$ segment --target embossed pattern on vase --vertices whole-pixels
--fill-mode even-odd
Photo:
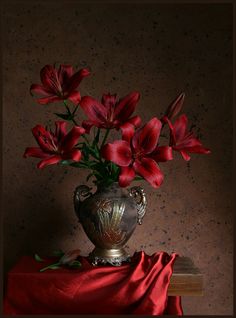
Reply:
[[[123,244],[126,237],[126,231],[122,231],[120,227],[121,220],[124,212],[125,210],[125,204],[123,203],[119,204],[118,202],[112,202],[108,200],[105,200],[109,203],[107,204],[105,209],[103,205],[103,207],[98,209],[99,226],[99,230],[96,233],[97,236],[96,241],[97,239],[107,244],[112,244],[114,248],[115,247],[116,247]]]

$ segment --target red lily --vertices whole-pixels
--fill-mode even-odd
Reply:
[[[133,113],[140,96],[139,92],[133,92],[118,101],[117,96],[118,95],[104,94],[102,98],[101,102],[100,102],[89,96],[82,97],[80,104],[86,115],[88,116],[89,120],[83,121],[82,125],[88,133],[93,125],[100,128],[121,128],[124,123],[128,122],[132,124],[137,127],[141,124],[141,118],[138,116],[130,117]]]
[[[81,134],[84,134],[85,132],[84,128],[77,126],[73,127],[69,133],[66,133],[66,127],[67,123],[63,121],[59,121],[55,122],[56,127],[55,133],[50,132],[40,125],[35,126],[32,130],[32,132],[36,140],[40,147],[29,147],[25,149],[24,157],[29,157],[29,156],[43,159],[38,163],[37,167],[42,168],[48,165],[55,164],[63,160],[67,160],[80,161],[81,157],[81,152],[77,149],[75,147]]]
[[[42,85],[34,84],[30,86],[30,91],[41,95],[45,97],[37,99],[38,104],[48,104],[56,101],[69,99],[73,104],[77,105],[81,99],[80,92],[76,91],[82,79],[91,73],[86,69],[82,69],[75,73],[73,71],[73,67],[69,65],[60,65],[58,70],[54,67],[50,65],[46,65],[46,66],[42,68],[40,74]]]
[[[123,132],[122,140],[118,140],[112,143],[106,144],[102,149],[102,154],[105,159],[113,162],[122,168],[119,177],[119,183],[122,188],[128,186],[135,177],[136,173],[148,181],[154,188],[158,188],[161,184],[163,180],[163,175],[157,163],[173,159],[172,154],[172,148],[168,146],[157,146],[162,125],[160,121],[155,117],[146,124],[135,132],[133,126],[128,124]]]
[[[210,150],[202,146],[202,143],[194,136],[193,132],[189,131],[187,131],[187,127],[188,121],[187,116],[184,114],[177,118],[177,119],[174,124],[171,123],[169,119],[165,116],[163,119],[163,121],[168,123],[170,130],[171,135],[170,142],[170,146],[172,146],[173,150],[179,151],[181,154],[184,160],[189,161],[191,156],[187,153],[190,153],[209,154]]]

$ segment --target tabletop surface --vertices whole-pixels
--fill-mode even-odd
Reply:
[[[178,257],[175,262],[171,279],[168,291],[168,295],[173,296],[178,296],[176,295],[185,296],[203,296],[203,276],[197,267],[196,268],[193,262],[190,258],[186,257]]]
[[[201,272],[196,267],[191,259],[187,257],[179,256],[175,261],[171,278],[168,290],[168,296],[203,296],[203,276]],[[18,274],[20,273],[29,274],[37,272],[42,268],[42,263],[38,262],[35,262],[34,258],[29,256],[23,256],[19,261],[10,271],[11,274]],[[70,275],[75,273],[69,269],[65,268],[61,268],[59,272]],[[53,273],[50,271],[46,271],[43,275],[50,275]]]

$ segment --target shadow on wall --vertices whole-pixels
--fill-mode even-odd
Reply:
[[[83,229],[75,214],[73,204],[73,192],[69,190],[65,192],[61,183],[51,186],[50,180],[48,183],[48,175],[44,175],[37,179],[35,183],[32,182],[28,188],[15,190],[16,191],[21,191],[22,195],[18,204],[18,212],[17,216],[14,208],[8,209],[5,219],[7,231],[5,231],[5,242],[11,242],[11,244],[4,244],[4,258],[5,262],[4,271],[4,277],[9,269],[17,262],[22,255],[33,255],[36,253],[43,256],[51,256],[54,250],[71,248],[74,243],[76,249],[76,242],[81,242],[83,238]],[[5,202],[14,202],[14,192],[7,192],[4,198]],[[63,205],[63,199],[62,194],[71,194],[71,201],[65,200]],[[13,214],[16,220],[15,224],[12,223]],[[9,249],[15,251],[9,254]],[[23,195],[24,191],[28,194]],[[66,244],[69,240],[69,246]]]

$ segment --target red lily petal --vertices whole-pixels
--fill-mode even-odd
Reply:
[[[120,126],[122,133],[122,139],[128,142],[129,144],[134,135],[135,130],[133,125],[127,122],[126,123]]]
[[[78,161],[76,162],[80,161],[80,160],[82,156],[81,150],[80,152],[78,149],[74,149],[70,154],[70,156],[73,161]]]
[[[78,105],[81,99],[81,96],[79,92],[75,91],[71,92],[67,97],[67,99],[69,99],[74,105]]]
[[[187,152],[183,150],[181,150],[180,153],[185,161],[189,161],[191,158]]]
[[[56,127],[55,132],[55,136],[58,140],[62,140],[66,134],[66,130],[67,122],[63,121],[56,121],[55,124]]]
[[[110,94],[103,94],[102,99],[101,101],[103,105],[107,108],[111,107],[115,105],[117,101],[117,94],[112,95]]]
[[[61,98],[55,95],[51,96],[50,96],[43,98],[36,99],[38,100],[36,101],[40,104],[44,105],[55,102],[55,101],[59,101],[64,98]]]
[[[131,149],[129,143],[123,140],[118,140],[111,143],[107,143],[109,144],[104,145],[101,151],[102,156],[107,160],[111,161],[115,163],[120,166],[128,166],[131,162],[132,158],[132,154]]]
[[[184,102],[185,96],[184,92],[183,94],[182,92],[169,106],[165,114],[169,119],[171,119],[175,117],[181,110]]]
[[[172,146],[176,144],[176,139],[173,131],[174,129],[173,125],[170,120],[169,120],[167,116],[163,116],[161,119],[161,120],[164,126],[165,122],[166,123],[168,124],[170,131],[170,143],[169,141],[170,146]]]
[[[137,174],[138,174],[141,176],[151,184],[154,188],[159,188],[162,183],[164,178],[162,173],[157,164],[153,159],[149,158],[144,158],[140,161],[138,161],[136,160],[133,165],[133,166]]]
[[[173,159],[172,147],[166,146],[159,146],[161,147],[157,147],[149,156],[157,162],[165,162]]]
[[[51,65],[47,65],[41,70],[40,74],[42,83],[46,89],[55,94],[55,95],[59,95],[62,93],[62,89],[61,85],[59,81],[57,70],[52,66]]]
[[[90,120],[96,122],[97,125],[106,122],[107,111],[105,107],[101,103],[89,96],[83,96],[81,100],[80,105]]]
[[[41,148],[37,147],[30,147],[26,148],[23,156],[26,158],[29,157],[44,158],[48,158],[50,155],[49,154],[44,152]]]
[[[37,142],[42,150],[46,152],[51,153],[56,151],[57,146],[54,141],[53,135],[42,126],[40,125],[36,125],[32,130],[32,132]]]
[[[133,92],[131,93],[120,100],[118,104],[116,105],[114,113],[114,117],[119,120],[122,121],[126,121],[131,115],[134,111],[136,107],[136,105],[140,97],[140,93],[136,92]]]
[[[132,144],[135,149],[138,150],[142,151],[147,154],[150,153],[156,148],[158,141],[162,125],[160,121],[155,117],[154,117],[146,124],[141,128],[140,128],[136,131],[132,140]]]
[[[203,147],[202,145],[197,145],[199,146],[187,147],[183,150],[185,150],[191,153],[205,154],[209,154],[212,152],[207,148]]]
[[[96,125],[95,124],[93,121],[88,120],[85,120],[82,122],[82,126],[85,130],[86,134],[89,134],[92,127]]]
[[[81,127],[78,126],[74,126],[70,131],[64,138],[62,142],[61,147],[62,152],[67,153],[65,152],[70,152],[74,146],[78,143],[78,140],[81,135],[85,133],[85,129]]]
[[[59,155],[56,155],[52,156],[39,162],[37,165],[38,168],[41,169],[48,165],[56,164],[57,163],[62,160],[62,157]]]
[[[67,85],[69,81],[73,74],[73,67],[70,65],[65,65],[61,64],[58,70],[58,78],[62,88],[63,88],[63,90],[67,88]]]
[[[132,181],[135,177],[135,172],[133,168],[131,167],[121,167],[119,178],[119,184],[121,187],[125,187],[129,186]]]
[[[140,116],[135,116],[131,118],[126,122],[130,123],[136,127],[139,127],[141,124],[141,120]]]
[[[69,92],[76,90],[83,78],[89,75],[90,75],[90,74],[89,70],[84,68],[85,69],[82,69],[75,73],[71,78],[69,82],[68,91],[71,91]]]
[[[71,150],[73,151],[63,154],[62,157],[65,161],[66,160],[70,159],[74,161],[78,161],[76,162],[80,161],[82,155],[80,150],[76,149]]]
[[[195,137],[191,137],[189,138],[185,138],[181,141],[178,142],[176,146],[174,146],[175,150],[180,150],[184,148],[196,147],[197,146],[202,146],[201,142],[196,138]]]
[[[32,84],[30,88],[30,92],[32,93],[32,92],[37,94],[46,95],[46,96],[51,95],[51,91],[45,88],[44,86],[36,84]]]
[[[173,126],[173,132],[175,136],[176,140],[176,144],[177,143],[183,139],[186,133],[187,126],[188,120],[186,115],[184,114],[179,117],[178,117]]]

